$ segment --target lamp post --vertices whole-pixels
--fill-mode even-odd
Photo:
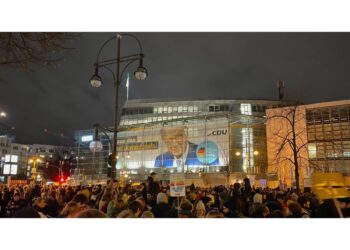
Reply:
[[[32,175],[31,177],[33,182],[34,179],[34,183],[36,181],[37,173],[36,167],[37,163],[41,163],[42,161],[41,159],[37,157],[34,157],[29,160],[30,165],[32,162],[33,166],[31,171]]]
[[[95,69],[94,75],[90,78],[90,84],[94,87],[98,88],[103,84],[102,79],[99,74],[99,69],[102,68],[106,69],[112,73],[114,81],[115,93],[115,105],[114,124],[114,128],[113,132],[114,136],[113,141],[112,161],[111,178],[111,182],[113,182],[115,178],[116,174],[117,150],[118,111],[119,105],[119,89],[123,75],[128,66],[134,62],[138,60],[139,65],[134,73],[135,78],[139,80],[144,80],[147,76],[147,70],[143,65],[143,61],[144,55],[142,49],[141,43],[137,37],[131,34],[117,34],[105,41],[99,50],[96,61],[94,65]],[[139,53],[123,56],[121,56],[121,42],[124,37],[128,37],[132,38],[137,41],[139,48]],[[117,58],[102,60],[99,59],[101,53],[105,46],[110,42],[116,39],[117,41]],[[116,73],[112,72],[114,71],[107,66],[116,65]]]

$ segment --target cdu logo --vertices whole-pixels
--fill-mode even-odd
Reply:
[[[207,136],[215,136],[226,135],[228,131],[227,129],[223,129],[219,130],[215,130],[208,134]]]

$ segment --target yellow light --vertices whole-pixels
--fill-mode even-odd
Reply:
[[[128,176],[126,173],[125,175],[126,179]]]
[[[130,157],[130,155],[127,155],[128,160]]]
[[[30,158],[29,163],[33,163],[33,160],[31,159]]]
[[[237,151],[235,154],[236,156],[240,156],[241,154],[241,153]]]
[[[254,155],[258,155],[260,153],[258,151],[254,151]]]

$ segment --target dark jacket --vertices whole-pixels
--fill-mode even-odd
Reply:
[[[19,210],[25,206],[25,203],[23,199],[19,199],[18,201],[14,201],[13,198],[8,204],[6,208],[7,212],[7,216],[12,217],[12,216],[15,212]]]
[[[152,213],[154,214],[155,218],[169,218],[173,217],[172,213],[172,207],[167,203],[161,203],[152,208]]]
[[[152,177],[148,177],[148,193],[152,195],[153,196],[157,195],[160,191],[160,184],[156,181],[154,181]]]

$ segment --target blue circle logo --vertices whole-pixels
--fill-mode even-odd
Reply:
[[[205,141],[198,144],[196,151],[196,155],[199,161],[203,164],[211,164],[215,162],[218,158],[218,147],[214,142],[210,141]]]

